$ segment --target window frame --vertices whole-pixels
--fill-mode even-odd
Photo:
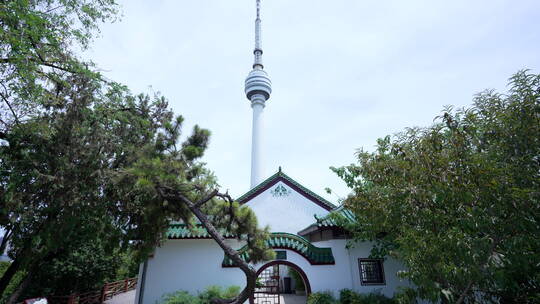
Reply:
[[[285,250],[275,250],[276,255],[275,260],[287,260],[287,251]]]
[[[383,259],[371,258],[359,258],[358,261],[359,274],[360,278],[360,282],[362,286],[387,285],[386,284],[384,268],[384,261]],[[367,262],[371,263],[375,262],[378,264],[379,268],[381,281],[377,282],[370,282],[364,281],[362,262]]]

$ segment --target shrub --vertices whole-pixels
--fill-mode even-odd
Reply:
[[[162,303],[167,304],[201,304],[201,300],[197,297],[190,294],[186,291],[178,291],[176,292],[167,294],[163,296],[163,298]]]
[[[331,292],[327,291],[325,292],[318,292],[310,294],[307,301],[307,304],[338,304],[338,303],[334,298]]]
[[[340,295],[339,300],[341,304],[352,304],[352,302],[354,298],[356,293],[353,291],[349,289],[343,289],[341,290],[340,291]]]
[[[357,293],[352,290],[348,289],[344,289],[340,291],[340,303],[343,304],[397,304],[397,301],[391,298],[385,296],[379,292],[363,293]]]
[[[164,295],[161,301],[162,304],[210,304],[212,299],[229,299],[234,297],[238,295],[240,291],[240,286],[231,286],[225,289],[220,286],[213,285],[207,287],[203,292],[199,292],[197,296],[192,295],[186,291],[178,291]]]
[[[305,291],[305,286],[302,278],[300,274],[295,270],[291,268],[290,267],[289,273],[292,279],[294,280],[295,284],[295,290],[300,291]]]
[[[241,290],[240,286],[230,286],[224,291],[223,296],[223,298],[227,299],[228,298],[233,298],[239,295]]]
[[[207,304],[211,303],[211,300],[216,298],[221,299],[228,299],[236,297],[240,291],[240,286],[231,286],[223,290],[221,286],[212,285],[208,287],[202,292],[198,294],[199,299],[200,299],[202,304]]]

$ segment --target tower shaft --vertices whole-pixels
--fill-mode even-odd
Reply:
[[[263,160],[261,159],[263,151],[261,147],[262,139],[263,120],[263,116],[264,104],[260,102],[252,103],[252,109],[253,113],[252,120],[252,140],[251,163],[251,188],[255,187],[262,181],[263,175]],[[264,100],[264,97],[261,95],[254,95],[251,99],[257,99]]]
[[[256,0],[255,40],[254,57],[253,69],[248,75],[245,82],[245,89],[246,97],[250,100],[253,113],[252,130],[251,172],[251,189],[262,181],[263,171],[263,156],[264,150],[261,148],[263,135],[263,112],[266,102],[270,98],[271,90],[271,81],[264,69],[262,62],[262,56],[263,52],[262,48],[261,35],[260,0]]]

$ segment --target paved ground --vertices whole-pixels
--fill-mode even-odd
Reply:
[[[108,300],[103,303],[110,304],[134,304],[135,300],[136,290],[132,290],[127,292],[119,294]]]
[[[281,298],[280,302],[282,303],[280,304],[306,304],[306,296],[300,296],[292,294],[285,294],[280,296]]]
[[[136,291],[132,290],[115,296],[109,300],[105,301],[105,304],[134,304]],[[285,294],[281,295],[280,304],[306,304],[306,296],[299,296],[291,294]]]

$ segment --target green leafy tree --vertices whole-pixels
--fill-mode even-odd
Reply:
[[[238,252],[226,243],[221,231],[228,231],[247,244],[251,263],[255,263],[273,258],[274,252],[267,247],[266,242],[269,236],[268,226],[263,229],[258,228],[257,219],[253,211],[246,206],[242,206],[231,198],[227,193],[220,193],[215,183],[204,174],[204,168],[185,160],[202,156],[203,150],[197,147],[205,146],[208,138],[208,131],[195,128],[193,135],[184,142],[181,149],[176,146],[178,128],[172,126],[162,138],[159,146],[163,147],[163,151],[146,151],[145,157],[140,157],[132,168],[121,174],[118,180],[119,184],[135,185],[131,188],[121,187],[116,188],[129,191],[119,193],[119,197],[127,199],[132,202],[158,201],[157,208],[150,211],[153,215],[148,215],[153,219],[158,218],[163,219],[162,225],[165,229],[168,224],[167,217],[162,217],[163,213],[168,214],[173,213],[180,217],[185,223],[193,224],[195,220],[204,226],[213,239],[244,273],[246,277],[246,286],[238,295],[230,299],[214,299],[213,303],[232,303],[237,304],[244,303],[252,295],[256,285],[257,273],[253,266],[241,258]]]
[[[100,290],[105,282],[112,282],[116,280],[115,275],[117,270],[121,265],[123,261],[121,259],[122,255],[118,253],[119,249],[115,244],[107,244],[107,239],[92,237],[92,234],[86,234],[84,238],[75,243],[70,245],[70,250],[66,250],[46,263],[43,263],[39,268],[34,271],[32,278],[27,287],[21,294],[21,299],[41,297],[45,295],[69,295],[75,293],[89,291]]]
[[[132,278],[137,277],[139,270],[140,262],[139,264],[139,259],[136,258],[136,252],[133,248],[129,247],[125,250],[118,250],[117,254],[120,259],[118,266],[116,268],[116,272],[115,281],[122,280],[128,278]]]
[[[357,216],[358,221],[348,226],[358,240],[376,241],[372,255],[382,256],[389,254],[403,261],[407,270],[401,274],[416,284],[417,288],[405,294],[435,301],[462,303],[467,302],[534,303],[540,299],[540,76],[523,70],[511,78],[507,95],[486,91],[477,95],[471,108],[455,110],[448,107],[432,126],[425,128],[410,128],[392,138],[379,139],[375,152],[358,151],[356,164],[332,169],[354,190],[345,203]]]
[[[70,253],[81,240],[100,238],[119,246],[140,235],[139,241],[146,246],[152,246],[158,243],[161,226],[143,234],[138,233],[144,224],[150,226],[153,219],[144,218],[156,207],[152,205],[155,201],[137,205],[114,196],[114,178],[123,168],[132,164],[137,159],[140,149],[150,149],[159,145],[160,132],[173,122],[173,115],[164,99],[159,97],[152,99],[147,96],[131,96],[120,86],[113,84],[103,87],[100,81],[84,77],[71,77],[56,99],[64,103],[18,123],[4,134],[4,144],[0,146],[0,183],[2,187],[2,211],[6,220],[5,225],[11,232],[11,248],[10,252],[13,262],[0,280],[0,289],[5,288],[17,270],[26,270],[28,280],[46,264]]]
[[[117,5],[114,0],[7,0],[0,2],[0,109],[2,116],[0,122],[0,131],[9,128],[11,124],[20,122],[32,114],[38,113],[42,110],[41,106],[54,106],[56,102],[55,97],[55,86],[60,89],[65,83],[64,75],[69,74],[85,75],[96,79],[100,75],[90,70],[93,65],[90,61],[83,61],[75,56],[75,49],[86,49],[94,36],[100,22],[114,20],[118,9]]]
[[[118,8],[114,0],[99,1],[95,0],[7,0],[0,3],[0,143],[5,143],[7,132],[28,119],[61,105],[63,101],[57,100],[69,77],[82,76],[96,80],[101,76],[90,69],[94,65],[88,61],[83,61],[75,56],[74,48],[86,49],[95,33],[100,22],[114,20]],[[4,229],[4,236],[0,248],[2,253],[13,235],[8,212],[3,208],[0,213],[0,224]]]

